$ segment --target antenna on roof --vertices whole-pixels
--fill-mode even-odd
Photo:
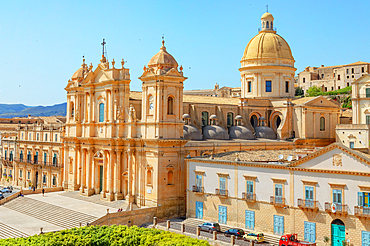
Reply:
[[[287,158],[287,159],[290,163],[293,159],[293,156],[291,155],[290,154]]]
[[[282,155],[284,154],[280,154],[279,156],[279,160],[282,160],[284,156]]]

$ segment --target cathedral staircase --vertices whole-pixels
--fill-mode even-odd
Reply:
[[[30,236],[14,228],[4,224],[0,222],[0,239],[13,238],[23,237],[27,237]]]
[[[80,226],[80,224],[85,225],[97,219],[97,217],[86,214],[47,203],[30,198],[26,197],[19,197],[3,205],[2,206],[15,211],[32,217],[49,223],[63,228],[67,229]],[[1,225],[0,228],[1,231]]]

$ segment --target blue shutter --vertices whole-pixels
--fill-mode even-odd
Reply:
[[[364,192],[358,192],[358,206],[364,206],[363,200],[364,202],[363,193]]]
[[[220,190],[226,190],[226,179],[224,178],[220,178]]]
[[[200,202],[196,201],[196,218],[201,219],[203,219],[203,202]]]
[[[253,194],[254,192],[253,181],[247,181],[247,193],[249,194]]]
[[[284,234],[284,217],[282,216],[274,215],[274,234],[276,235],[280,235],[280,236]]]
[[[227,222],[227,208],[228,207],[219,205],[219,223],[224,224],[228,223]]]
[[[246,226],[245,224],[246,229],[254,230],[255,222],[255,212],[253,211],[245,210],[245,222]]]
[[[362,246],[370,246],[370,232],[366,231],[362,231]]]
[[[100,104],[99,105],[99,122],[104,122],[104,104],[102,103]]]
[[[304,224],[304,240],[313,243],[315,243],[316,239],[316,223],[310,222],[305,221]]]

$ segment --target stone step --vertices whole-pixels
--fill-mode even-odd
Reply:
[[[24,237],[28,237],[29,235],[25,233],[7,225],[0,222],[0,239],[13,238]]]
[[[32,217],[55,225],[67,229],[79,226],[81,222],[84,226],[85,225],[97,219],[97,217],[86,214],[54,205],[26,197],[19,197],[5,204],[4,207],[27,215]]]

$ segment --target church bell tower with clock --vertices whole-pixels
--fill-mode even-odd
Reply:
[[[157,54],[152,57],[148,64],[144,68],[143,74],[139,78],[142,82],[142,121],[146,127],[141,132],[143,138],[156,139],[154,138],[165,139],[178,139],[183,137],[183,122],[182,118],[183,112],[183,83],[187,78],[183,76],[182,67],[181,65],[179,69],[177,63],[173,56],[168,53],[164,45],[164,41],[162,41],[162,46]]]

